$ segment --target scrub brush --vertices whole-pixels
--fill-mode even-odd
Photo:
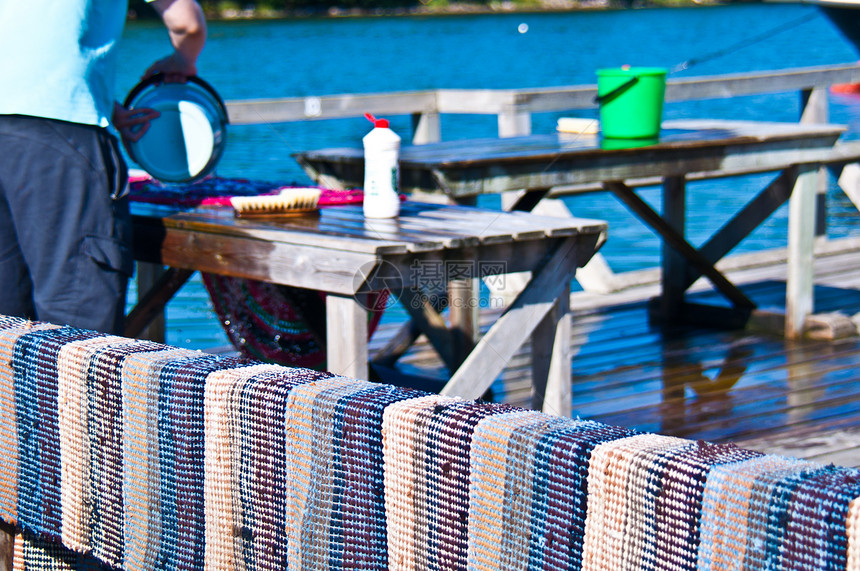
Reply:
[[[305,213],[317,210],[321,193],[320,188],[286,188],[276,195],[266,195],[246,197],[238,196],[229,199],[237,217],[243,218],[287,216]]]

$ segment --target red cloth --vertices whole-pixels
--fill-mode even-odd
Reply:
[[[147,176],[130,176],[130,197],[132,201],[188,207],[203,205],[217,205],[230,206],[230,197],[237,196],[277,195],[281,190],[291,188],[307,188],[306,186],[290,185],[271,182],[210,176],[194,183],[178,185],[161,183]],[[363,191],[359,189],[345,190],[337,190],[321,188],[320,207],[327,207],[348,204],[361,204],[363,200]]]

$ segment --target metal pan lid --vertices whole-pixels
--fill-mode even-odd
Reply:
[[[186,83],[164,83],[162,75],[156,75],[140,83],[132,89],[126,98],[124,105],[127,109],[152,108],[160,113],[160,117],[152,120],[148,131],[137,142],[127,142],[126,148],[132,160],[153,177],[163,182],[180,183],[192,182],[210,174],[223,154],[226,141],[227,111],[222,99],[210,85],[198,77],[190,77]]]

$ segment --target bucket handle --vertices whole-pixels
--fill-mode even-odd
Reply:
[[[630,78],[630,79],[604,94],[595,96],[594,103],[599,104],[603,104],[615,99],[634,85],[639,81],[639,76],[635,76]]]
[[[136,97],[148,87],[165,83],[165,75],[161,72],[143,80],[133,87],[126,97],[123,103],[123,107],[130,108]],[[229,123],[228,111],[225,103],[218,92],[207,82],[197,76],[188,76],[186,82],[198,85],[212,96],[216,102],[221,113],[225,124]]]

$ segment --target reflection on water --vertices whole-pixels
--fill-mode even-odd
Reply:
[[[700,341],[693,337],[683,336],[675,340],[671,351],[663,350],[663,400],[659,408],[661,415],[661,430],[682,435],[685,426],[701,424],[715,418],[730,418],[734,404],[733,389],[747,371],[754,350],[743,338],[732,344],[719,362],[714,362],[714,355],[710,351],[704,355],[696,350]]]
[[[660,338],[660,372],[662,383],[661,401],[657,407],[661,430],[681,436],[713,429],[720,433],[739,433],[763,426],[784,427],[819,417],[824,409],[843,409],[852,415],[857,406],[855,390],[850,386],[856,376],[856,357],[852,350],[832,342],[799,341],[789,342],[763,329],[761,334],[744,331],[704,334],[670,330],[664,331]],[[818,313],[840,312],[846,316],[860,313],[860,294],[857,290],[819,284],[814,287],[814,305]],[[745,286],[744,290],[762,307],[768,307],[774,300],[785,299],[784,282],[763,281]],[[716,294],[697,294],[694,298],[699,302],[713,301]]]
[[[790,345],[791,350],[787,354],[788,366],[786,370],[788,417],[789,423],[794,423],[807,418],[814,412],[816,404],[823,397],[826,392],[821,382],[822,371],[817,361],[831,357],[834,352],[833,346],[828,344],[821,346],[810,347],[802,343],[794,343]]]

